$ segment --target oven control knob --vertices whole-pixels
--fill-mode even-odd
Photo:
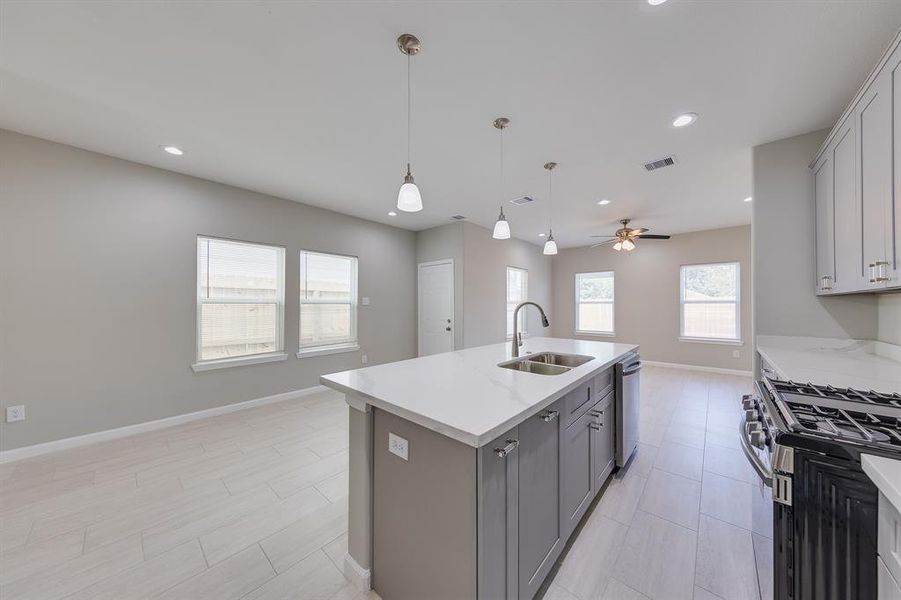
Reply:
[[[762,427],[760,423],[755,421],[756,422],[752,422],[746,423],[745,428],[748,433],[751,434],[755,432],[762,432]]]
[[[758,448],[763,448],[765,441],[765,435],[763,431],[759,429],[757,429],[750,432],[749,438],[752,445]]]
[[[742,406],[743,410],[748,410],[754,408],[755,406],[754,400],[749,396],[744,396],[742,402]]]
[[[759,412],[755,409],[745,410],[745,415],[746,421],[750,423],[753,422],[757,422],[759,418]]]

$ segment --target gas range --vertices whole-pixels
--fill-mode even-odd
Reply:
[[[817,600],[824,598],[876,599],[876,541],[878,490],[862,471],[860,454],[874,454],[901,460],[901,395],[769,379],[755,382],[755,394],[742,397],[745,416],[739,428],[741,446],[748,460],[760,477],[762,494],[772,498],[772,519],[774,566],[773,596],[777,600]]]

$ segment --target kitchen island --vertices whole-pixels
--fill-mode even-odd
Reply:
[[[635,345],[552,338],[527,339],[517,361],[508,342],[321,376],[321,383],[345,394],[350,409],[350,481],[348,547],[344,571],[364,588],[372,587],[386,600],[409,598],[531,598],[541,585],[576,526],[614,468],[615,390],[614,365],[638,353]]]

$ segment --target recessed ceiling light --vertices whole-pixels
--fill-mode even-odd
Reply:
[[[742,200],[746,203],[748,203],[752,202],[753,198],[751,197],[747,197]]]
[[[179,148],[174,146],[162,146],[162,149],[166,152],[173,155],[180,156],[185,153]]]
[[[544,233],[539,233],[538,236],[540,237],[544,237],[547,235]]]
[[[597,204],[603,206],[610,204],[611,201],[608,199],[603,199],[599,201],[598,200]]]
[[[658,6],[666,2],[668,0],[647,0],[648,4],[652,6]]]
[[[673,120],[672,125],[675,127],[683,127],[691,124],[695,122],[698,118],[698,113],[686,113],[678,116]]]
[[[388,214],[388,216],[394,217],[398,215],[397,214],[395,211],[389,211]]]

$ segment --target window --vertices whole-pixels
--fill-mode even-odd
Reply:
[[[506,335],[509,340],[513,335],[513,314],[516,306],[528,298],[528,270],[512,267],[507,267],[506,274]],[[523,333],[525,333],[524,311],[520,311],[519,317],[518,330]]]
[[[267,245],[204,237],[197,237],[197,346],[195,370],[265,361],[264,355],[269,355],[268,360],[284,360],[283,346],[284,294],[284,248]]]
[[[353,257],[307,251],[300,251],[300,339],[298,356],[353,350],[358,349],[357,342],[357,258]]]
[[[575,276],[576,317],[576,333],[589,334],[614,334],[614,271],[605,272],[578,273]]]
[[[740,287],[739,263],[727,263],[681,266],[681,338],[689,340],[726,341],[738,342],[740,337]]]

